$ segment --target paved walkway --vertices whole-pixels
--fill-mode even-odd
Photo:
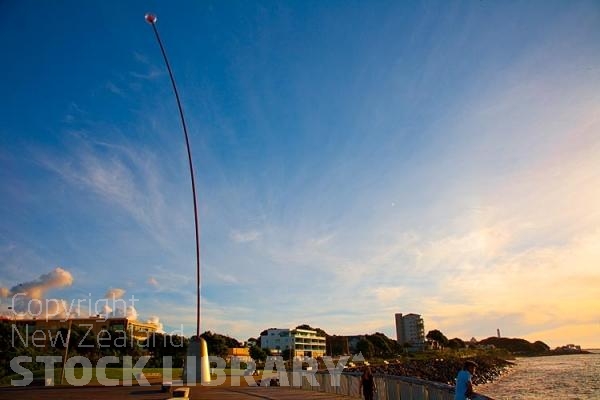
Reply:
[[[12,400],[16,399],[23,400],[98,400],[119,399],[162,400],[169,399],[169,394],[160,392],[160,386],[153,385],[148,387],[139,386],[125,387],[85,387],[26,387],[20,388],[10,387],[0,388],[0,399]],[[255,400],[259,399],[274,400],[299,400],[308,399],[331,400],[350,400],[350,397],[283,387],[227,387],[223,386],[213,387],[191,387],[190,399],[197,400],[219,400],[224,399]]]

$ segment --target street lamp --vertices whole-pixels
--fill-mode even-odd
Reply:
[[[188,133],[183,110],[172,70],[163,44],[156,26],[157,16],[151,13],[147,13],[144,18],[152,27],[164,59],[165,64],[168,71],[178,108],[186,145],[190,175],[193,200],[195,231],[196,255],[197,289],[196,338],[200,348],[196,349],[190,344],[189,351],[198,350],[203,360],[201,364],[196,363],[196,372],[200,374],[202,382],[210,381],[206,343],[200,336],[201,314],[201,281],[200,258],[199,221],[198,215],[196,191],[195,186],[194,171]]]
[[[196,336],[200,338],[201,308],[200,258],[199,227],[199,223],[197,207],[197,199],[195,185],[194,171],[188,133],[183,110],[179,95],[170,64],[156,25],[157,19],[156,15],[147,12],[145,19],[152,27],[154,32],[166,65],[172,85],[178,108],[186,145],[188,159],[192,191],[194,212],[196,251],[197,288],[197,309]]]

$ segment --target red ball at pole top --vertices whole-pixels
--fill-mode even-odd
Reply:
[[[145,16],[145,20],[150,24],[155,24],[157,20],[157,16],[151,13],[147,13]]]

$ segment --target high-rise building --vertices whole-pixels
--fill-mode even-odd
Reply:
[[[400,312],[395,314],[397,342],[403,345],[407,343],[414,347],[422,347],[425,342],[424,323],[423,319],[420,315],[411,313],[403,316]]]

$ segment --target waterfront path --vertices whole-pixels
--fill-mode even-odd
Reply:
[[[160,385],[151,386],[111,387],[100,386],[96,387],[87,386],[79,387],[8,387],[0,388],[0,400],[14,400],[12,399],[27,400],[105,400],[112,399],[164,400],[170,398],[168,393],[162,393]],[[221,386],[211,387],[196,386],[190,388],[190,399],[197,400],[227,400],[231,399],[248,400],[301,400],[305,399],[334,400],[351,399],[351,397],[325,393],[307,391],[285,387],[250,387],[246,386],[234,387]]]

